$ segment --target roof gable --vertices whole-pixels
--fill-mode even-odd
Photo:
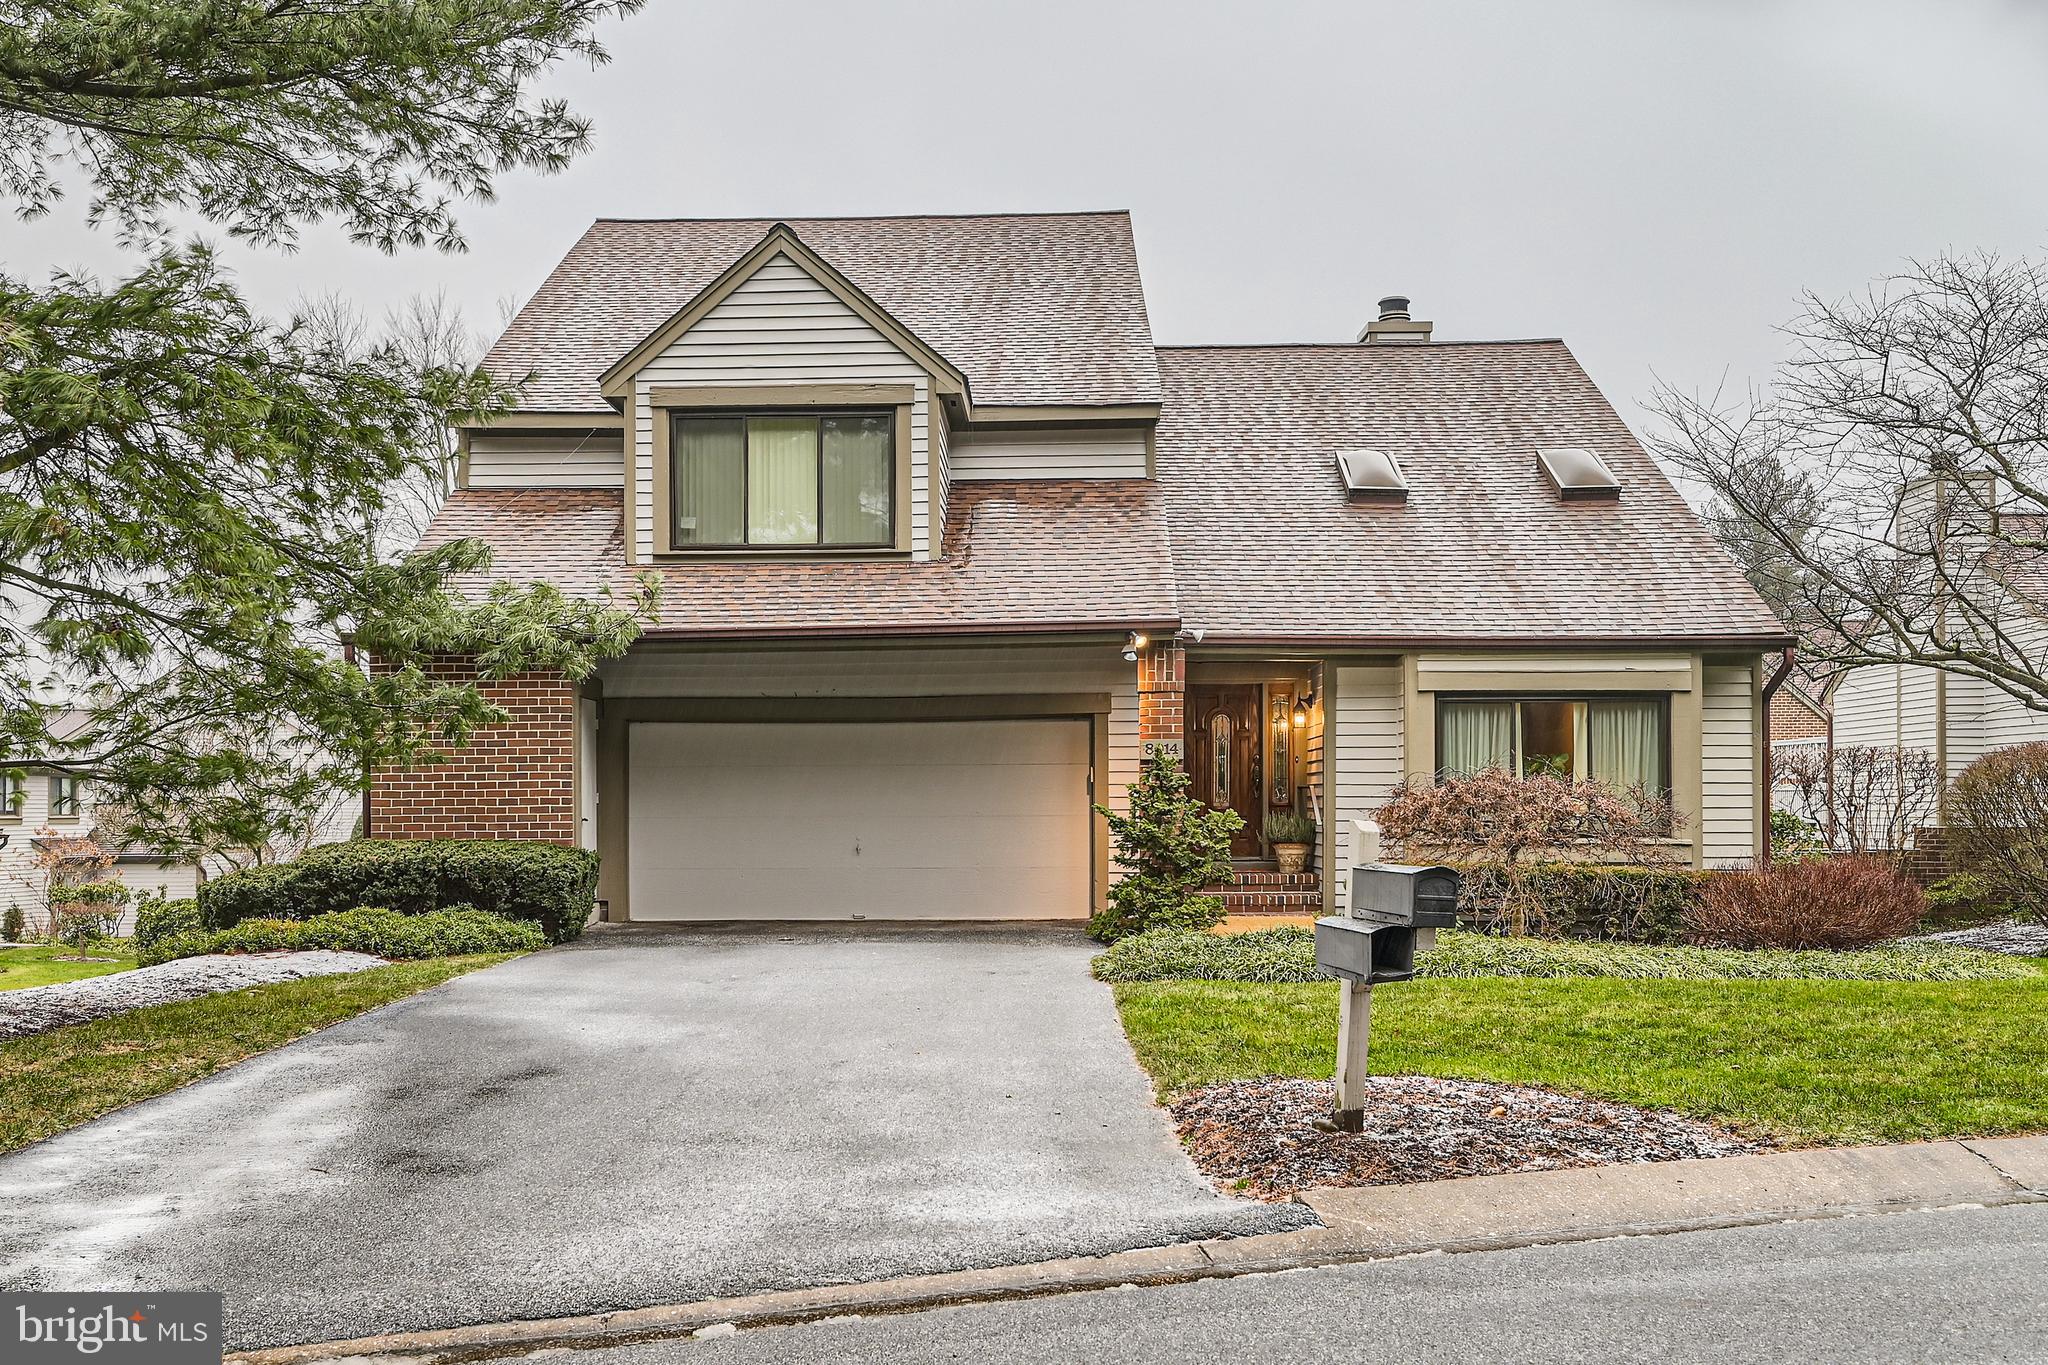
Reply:
[[[1128,213],[1114,212],[790,220],[780,225],[888,317],[959,371],[980,408],[1157,408],[1161,389]],[[779,225],[771,220],[605,220],[594,223],[515,317],[483,362],[489,372],[507,384],[523,384],[521,410],[528,413],[612,413],[598,381],[615,363],[713,287]]]
[[[829,263],[803,243],[787,225],[778,223],[749,251],[606,370],[598,382],[607,399],[621,400],[630,392],[632,377],[777,260],[786,260],[930,373],[940,394],[965,394],[967,381],[957,368],[863,293]]]

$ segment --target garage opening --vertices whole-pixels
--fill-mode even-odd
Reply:
[[[1080,719],[879,723],[633,723],[628,736],[628,894],[633,920],[945,920],[1078,919],[1088,915],[1091,889],[1090,724]]]

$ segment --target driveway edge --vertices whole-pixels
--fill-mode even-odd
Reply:
[[[297,1365],[365,1357],[480,1360],[558,1346],[585,1348],[690,1335],[707,1328],[779,1325],[847,1314],[874,1314],[1137,1285],[1155,1285],[1427,1254],[1464,1252],[1930,1208],[2048,1202],[2048,1136],[1790,1151],[1747,1156],[1464,1178],[1423,1184],[1307,1190],[1300,1196],[1327,1226],[1241,1238],[1222,1238],[1105,1255],[734,1297],[569,1317],[495,1323],[236,1352],[226,1358],[244,1365]]]

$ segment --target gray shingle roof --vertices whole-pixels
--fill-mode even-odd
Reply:
[[[1211,637],[1371,642],[1484,641],[1780,640],[1786,633],[1561,342],[1160,348],[1166,394],[1156,445],[1173,549],[1176,587],[1185,622]],[[1536,450],[1550,446],[1590,447],[1616,472],[1623,487],[1617,501],[1561,501],[1539,470]],[[1388,451],[1400,461],[1411,487],[1405,504],[1348,502],[1333,456],[1355,446]]]
[[[680,635],[873,634],[1154,628],[1177,620],[1159,488],[1147,481],[1080,480],[980,481],[955,486],[948,506],[942,559],[927,562],[834,560],[799,562],[711,560],[628,569],[623,560],[620,492],[613,490],[459,489],[439,511],[422,545],[475,536],[493,546],[492,568],[457,585],[478,592],[493,580],[550,582],[573,594],[588,596],[608,586],[624,600],[638,574],[652,572],[663,585],[651,633]]]
[[[965,375],[977,405],[1115,405],[1159,402],[1160,385],[1128,212],[781,220],[808,246]],[[531,411],[610,412],[597,384],[601,374],[693,298],[766,235],[776,220],[600,220],[593,224],[513,320],[485,359],[486,369],[508,383],[533,373],[521,406]]]

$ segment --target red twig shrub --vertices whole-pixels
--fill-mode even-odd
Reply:
[[[1914,928],[1926,909],[1923,892],[1884,858],[1843,856],[1802,861],[1773,863],[1750,869],[1722,872],[1709,878],[1686,919],[1690,936],[1701,944],[1742,948],[1853,949],[1895,938]]]
[[[1948,845],[1958,866],[1982,881],[1993,898],[2021,907],[2034,918],[2048,920],[2048,743],[2037,742],[1991,751],[1969,765],[1957,777],[1948,796]]]

